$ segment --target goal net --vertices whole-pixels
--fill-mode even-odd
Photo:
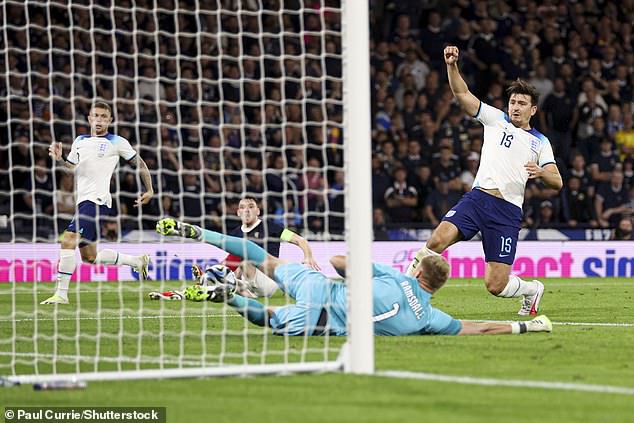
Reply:
[[[0,375],[21,383],[63,379],[92,380],[346,370],[371,373],[373,365],[369,292],[361,278],[368,280],[371,237],[369,163],[369,99],[367,3],[332,0],[221,0],[178,1],[4,0],[0,9],[2,28],[0,96],[0,292]],[[347,254],[350,291],[349,336],[278,336],[245,320],[229,306],[207,301],[150,301],[148,292],[178,291],[192,283],[192,264],[204,267],[223,261],[227,253],[208,244],[163,238],[153,230],[158,219],[168,216],[225,234],[243,223],[237,215],[239,201],[247,195],[256,199],[262,220],[282,226],[307,239],[316,261],[329,277],[335,274],[327,259],[334,254]],[[87,115],[96,99],[112,106],[113,122],[108,131],[127,139],[150,169],[155,195],[149,204],[135,208],[135,200],[144,190],[140,170],[122,160],[112,176],[113,212],[99,215],[98,250],[107,248],[132,257],[150,254],[149,279],[144,281],[132,267],[84,263],[76,249],[76,267],[68,291],[69,305],[40,305],[55,289],[62,234],[77,211],[74,172],[47,156],[50,143],[62,142],[65,155],[78,135],[91,133]],[[281,242],[281,259],[302,262],[304,253],[298,246]],[[275,308],[294,302],[280,290],[271,297],[256,300]],[[264,244],[280,242],[279,236],[265,233]]]

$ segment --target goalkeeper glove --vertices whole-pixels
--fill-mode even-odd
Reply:
[[[208,300],[210,295],[208,291],[203,286],[199,285],[195,285],[188,287],[184,290],[183,294],[186,300],[194,301],[198,302]]]
[[[177,221],[172,218],[163,218],[156,223],[156,232],[165,236],[179,236],[192,239],[198,239],[202,234],[202,230],[197,226]]]
[[[223,285],[206,286],[196,285],[186,288],[183,292],[185,299],[198,302],[207,300],[213,302],[218,303],[230,300],[235,295],[235,286],[227,284],[221,284]]]

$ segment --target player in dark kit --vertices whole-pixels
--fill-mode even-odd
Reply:
[[[297,245],[304,253],[303,263],[316,270],[321,269],[313,257],[312,251],[308,243],[304,238],[290,230],[272,221],[260,218],[261,211],[255,198],[248,196],[244,196],[239,203],[237,213],[241,220],[241,225],[228,231],[228,235],[249,239],[262,247],[272,256],[279,258],[280,242],[287,242]],[[270,297],[277,291],[278,285],[264,273],[255,268],[245,273],[240,265],[243,258],[239,255],[229,254],[224,261],[227,266],[236,272],[238,279],[238,290],[242,295],[250,297]]]

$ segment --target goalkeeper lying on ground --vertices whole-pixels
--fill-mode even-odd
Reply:
[[[295,300],[295,304],[278,307],[266,308],[258,301],[235,294],[234,275],[228,270],[222,283],[188,288],[184,296],[200,301],[225,302],[255,325],[271,327],[274,334],[283,335],[347,335],[347,288],[344,284],[331,281],[321,273],[297,263],[287,263],[271,255],[251,241],[204,229],[166,217],[157,223],[157,232],[163,235],[181,236],[199,240],[223,249],[229,253],[245,255],[243,259],[250,261],[275,280],[281,289]],[[428,256],[421,261],[411,276],[407,276],[386,265],[373,263],[373,285],[374,331],[376,335],[413,335],[434,334],[457,335],[494,334],[519,334],[527,332],[550,332],[553,326],[547,316],[540,316],[530,321],[505,323],[487,323],[460,321],[431,306],[429,302],[433,293],[443,286],[448,277],[449,265],[441,256]],[[339,271],[344,271],[342,257],[333,261]]]

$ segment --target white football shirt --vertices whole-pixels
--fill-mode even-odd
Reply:
[[[475,117],[484,125],[484,136],[479,167],[472,188],[499,189],[504,199],[522,208],[526,183],[529,175],[524,166],[530,161],[536,162],[540,167],[555,162],[553,151],[548,138],[535,129],[526,130],[517,127],[511,123],[506,113],[481,101],[479,110]]]
[[[72,164],[76,165],[75,173],[77,192],[77,205],[83,201],[88,200],[100,205],[112,206],[112,200],[109,187],[111,178],[120,158],[128,161],[136,157],[136,152],[132,147],[127,139],[108,133],[103,136],[80,135],[74,141],[67,159]]]

